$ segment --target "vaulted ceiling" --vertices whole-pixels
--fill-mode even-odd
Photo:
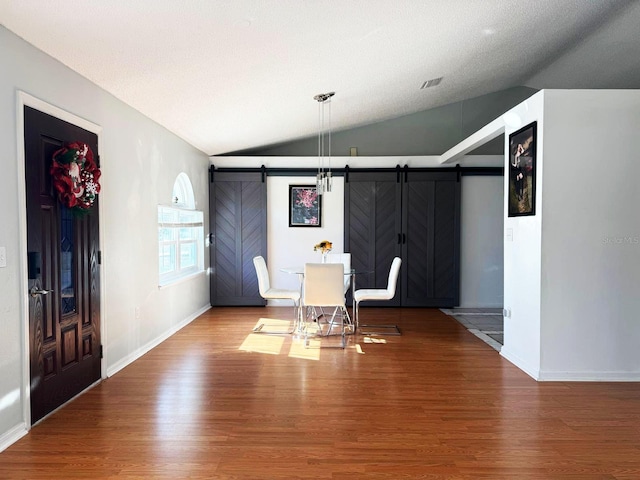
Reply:
[[[332,106],[333,127],[337,130],[360,126],[428,109],[515,86],[542,88],[640,88],[640,1],[619,0],[259,0],[0,0],[0,24],[87,78],[206,153],[212,155],[289,141],[313,135],[317,128],[317,106],[313,95],[335,90]],[[443,78],[438,86],[421,88],[427,80]]]

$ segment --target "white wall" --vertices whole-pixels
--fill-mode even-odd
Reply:
[[[204,275],[172,287],[157,289],[157,203],[169,203],[174,179],[182,170],[190,176],[199,208],[208,211],[207,156],[85,79],[0,26],[0,142],[3,146],[0,167],[3,172],[0,191],[0,246],[6,247],[7,267],[0,270],[0,450],[25,432],[28,422],[26,411],[28,387],[22,384],[29,371],[23,372],[25,313],[22,307],[27,281],[21,274],[25,259],[21,256],[20,233],[24,216],[20,207],[19,182],[17,145],[23,138],[18,138],[17,117],[17,91],[22,91],[102,127],[99,140],[103,175],[100,199],[100,222],[103,258],[101,270],[102,290],[102,317],[107,371],[112,374],[209,306],[208,278]],[[140,313],[136,319],[136,307]]]
[[[272,285],[278,288],[295,289],[300,288],[298,276],[282,272],[281,268],[291,266],[300,266],[310,262],[321,262],[321,254],[313,251],[313,246],[323,240],[330,240],[333,244],[332,253],[343,253],[344,241],[344,178],[334,176],[332,192],[324,194],[322,200],[322,227],[289,227],[288,207],[289,195],[289,185],[313,185],[316,177],[291,177],[269,176],[267,180],[267,206],[268,216],[267,220],[268,250],[267,264],[270,274]],[[291,305],[289,301],[271,300],[269,305]]]
[[[544,196],[542,208],[541,359],[540,379],[615,380],[640,380],[640,323],[637,316],[640,311],[640,218],[637,211],[640,204],[640,155],[637,144],[640,127],[640,90],[599,91],[581,90],[552,90],[546,92],[544,98]]]
[[[543,104],[544,91],[537,93],[522,103],[503,115],[505,126],[505,172],[508,172],[508,147],[509,135],[533,121],[537,121],[538,146],[536,164],[536,216],[508,217],[508,195],[503,193],[504,243],[504,308],[511,310],[511,316],[504,319],[504,344],[500,354],[536,379],[539,375],[540,359],[541,245],[541,215],[544,192],[544,185],[542,179],[545,156],[543,148],[544,134]],[[503,191],[508,193],[508,174],[503,177]]]
[[[502,308],[503,300],[503,178],[496,176],[463,176],[461,188],[461,211],[460,280],[460,307],[475,308]]]
[[[510,122],[505,136],[534,120],[538,122],[537,159],[536,216],[508,218],[505,193],[504,306],[511,309],[511,318],[505,318],[505,342],[501,354],[535,378],[541,380],[640,380],[640,323],[636,320],[640,307],[640,220],[637,213],[640,197],[637,181],[640,175],[640,157],[636,147],[640,117],[640,91],[547,90],[538,93],[505,115]],[[510,231],[514,241],[507,241]]]

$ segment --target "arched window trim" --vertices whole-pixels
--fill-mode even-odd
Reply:
[[[174,207],[195,210],[195,198],[191,182],[187,174],[182,171],[176,178],[172,192],[172,199],[171,203]]]

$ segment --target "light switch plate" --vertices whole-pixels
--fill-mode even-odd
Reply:
[[[511,228],[507,228],[506,231],[506,240],[510,242],[513,242],[513,229]]]
[[[2,246],[1,248],[0,246],[0,268],[3,268],[7,266],[6,253],[6,247]]]

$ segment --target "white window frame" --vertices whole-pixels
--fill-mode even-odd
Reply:
[[[158,205],[158,261],[159,285],[164,286],[175,283],[191,276],[204,272],[204,215],[202,211],[195,209],[195,200],[189,176],[182,172],[176,179],[172,193],[171,205]],[[183,252],[195,245],[196,257],[189,265],[182,265]]]
[[[172,200],[171,202],[173,206],[184,209],[195,210],[195,199],[191,182],[187,174],[183,172],[176,177],[172,192]]]

